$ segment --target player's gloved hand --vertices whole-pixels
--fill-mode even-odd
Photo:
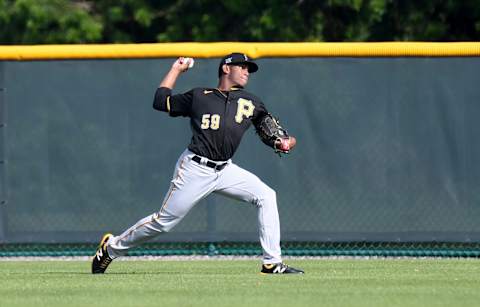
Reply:
[[[267,114],[258,121],[255,126],[256,130],[261,140],[267,145],[273,148],[275,152],[279,154],[284,153],[288,153],[295,146],[296,142],[295,138],[289,136],[286,130],[281,127],[277,119],[270,115],[272,114]]]

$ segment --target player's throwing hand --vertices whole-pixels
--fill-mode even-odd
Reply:
[[[193,58],[184,57],[180,57],[173,63],[172,68],[177,70],[181,72],[184,72],[193,67],[194,60],[193,59]]]

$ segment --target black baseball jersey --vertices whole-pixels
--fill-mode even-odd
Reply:
[[[234,154],[240,143],[242,136],[252,123],[256,125],[262,117],[269,114],[261,100],[257,97],[241,88],[233,88],[226,93],[214,88],[195,88],[183,94],[172,95],[171,89],[162,87],[157,89],[153,104],[154,109],[167,112],[174,117],[179,116],[190,117],[191,128],[193,134],[188,149],[196,154],[215,161],[224,161],[230,159]]]

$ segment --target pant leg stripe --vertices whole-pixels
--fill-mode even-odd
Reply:
[[[167,196],[161,207],[160,211],[158,212],[162,213],[166,207],[166,206],[174,191],[176,190],[174,185],[172,184],[170,188]],[[152,219],[152,220],[146,222],[136,227],[126,234],[118,239],[117,241],[122,240],[123,240],[129,236],[135,231],[141,227],[151,223],[155,220],[155,214]],[[183,169],[183,166],[185,159],[180,163],[179,169],[176,176],[175,176],[174,180],[178,179],[181,175],[179,171]]]
[[[173,183],[172,184],[168,195],[162,205],[159,211],[160,214],[163,213],[167,206],[167,204],[175,189],[175,187]],[[172,181],[172,182],[180,178],[181,178],[181,171],[183,170],[183,166],[185,161],[185,157],[181,162],[178,168],[177,174],[173,180]]]

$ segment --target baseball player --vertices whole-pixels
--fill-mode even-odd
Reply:
[[[218,70],[219,83],[217,88],[195,88],[183,94],[172,95],[172,90],[179,76],[191,67],[193,59],[180,57],[173,64],[156,91],[152,107],[159,111],[166,112],[173,117],[189,117],[193,135],[189,146],[180,156],[176,164],[170,187],[163,201],[160,210],[142,219],[118,236],[107,234],[103,236],[92,262],[92,273],[104,273],[113,259],[126,254],[128,250],[162,233],[169,232],[200,201],[213,192],[255,205],[258,210],[259,236],[263,252],[263,264],[260,272],[269,274],[304,273],[303,271],[286,265],[282,262],[280,243],[280,226],[275,191],[253,174],[233,163],[231,159],[235,152],[245,131],[253,124],[262,141],[279,153],[287,153],[296,145],[296,140],[283,129],[267,110],[259,98],[244,90],[249,78],[249,74],[258,71],[258,66],[247,55],[240,53],[231,53],[221,60]]]

